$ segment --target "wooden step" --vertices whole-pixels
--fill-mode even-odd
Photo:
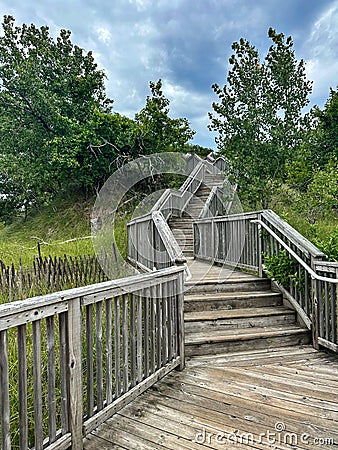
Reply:
[[[310,343],[311,339],[309,330],[302,328],[297,325],[285,325],[283,326],[273,326],[258,328],[250,328],[236,329],[235,333],[233,329],[223,330],[219,330],[196,333],[187,333],[185,339],[185,351],[187,356],[192,356],[212,354],[218,354],[233,351],[242,351],[283,347],[293,345],[301,345]]]
[[[193,233],[193,229],[192,225],[190,226],[185,226],[178,224],[173,224],[169,224],[169,225],[172,231],[177,230],[183,231],[184,232]]]
[[[174,233],[175,238],[179,245],[180,245],[180,243],[186,244],[190,244],[193,245],[193,240],[194,242],[192,235],[191,237],[186,235],[182,236],[182,234],[176,235]]]
[[[219,292],[203,294],[197,293],[193,294],[187,293],[184,298],[184,312],[221,310],[268,307],[282,305],[282,295],[271,291],[244,291],[242,292]]]
[[[185,313],[184,317],[185,323],[185,329],[186,333],[202,330],[206,331],[218,329],[227,329],[248,328],[272,326],[294,323],[296,322],[296,312],[283,306],[278,307],[263,307],[227,310],[198,311]]]
[[[207,275],[204,279],[196,281],[194,278],[184,284],[188,294],[201,293],[208,294],[206,293],[232,292],[261,291],[271,289],[271,281],[266,278],[261,278],[253,276],[249,276],[247,278],[241,274],[241,276],[233,276],[227,280],[214,278],[208,278]]]

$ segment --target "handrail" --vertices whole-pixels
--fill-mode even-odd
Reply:
[[[83,449],[83,438],[160,379],[175,368],[183,370],[185,362],[184,342],[183,291],[183,268],[172,267],[159,271],[105,282],[0,305],[0,358],[1,362],[0,379],[1,383],[0,396],[0,445],[3,450],[14,448],[26,449],[30,448],[52,450]],[[48,382],[43,390],[44,377],[48,372]],[[27,370],[32,359],[34,363],[32,370]],[[13,403],[20,407],[12,408]]]
[[[297,260],[311,276],[311,278],[320,281],[333,283],[338,285],[338,278],[334,278],[324,277],[317,274],[307,263],[303,261],[303,259],[299,257],[296,252],[293,251],[290,246],[285,243],[277,234],[273,232],[270,227],[261,220],[257,219],[256,220],[252,220],[249,222],[258,224],[268,231],[270,235],[280,243],[293,257],[293,258]]]
[[[286,222],[277,215],[274,211],[268,209],[262,211],[262,217],[267,220],[277,229],[281,232],[303,252],[307,254],[307,256],[312,256],[316,258],[321,257],[325,257],[325,254],[321,251],[314,245]]]
[[[204,206],[201,211],[198,217],[199,219],[202,218],[207,217],[207,212],[209,211],[209,207],[214,197],[216,196],[218,188],[217,186],[213,186],[211,190],[209,195],[206,201]]]
[[[178,190],[181,192],[187,191],[188,188],[196,177],[198,176],[196,175],[200,172],[204,165],[204,161],[202,159],[195,167],[191,173],[189,174],[187,178],[182,185]]]
[[[170,195],[171,189],[169,188],[165,190],[152,208],[151,211],[156,211],[162,209],[164,203]]]
[[[216,159],[212,158],[212,162],[204,160],[195,155],[192,156],[194,167],[180,188],[176,192],[172,189],[166,189],[154,205],[149,213],[134,219],[128,223],[128,239],[129,245],[128,258],[132,263],[137,265],[142,269],[153,270],[155,266],[161,265],[167,267],[171,265],[181,264],[185,266],[185,270],[187,274],[187,279],[191,278],[191,274],[186,264],[186,259],[181,248],[178,244],[167,222],[170,216],[176,213],[181,216],[194,196],[194,194],[199,188],[203,181],[206,171],[213,173],[215,172],[213,164],[219,161],[221,157]],[[160,251],[164,250],[165,254],[163,261],[155,263]],[[143,228],[141,232],[138,228]],[[187,164],[192,161],[190,159]]]
[[[323,261],[327,256],[271,210],[258,211],[221,217],[200,218],[194,221],[196,241],[195,246],[195,253],[198,258],[215,262],[256,272],[261,277],[267,276],[271,278],[275,288],[281,292],[284,298],[296,311],[299,319],[308,329],[312,329],[312,343],[315,348],[322,346],[338,353],[338,262]]]

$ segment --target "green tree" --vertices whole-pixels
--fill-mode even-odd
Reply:
[[[326,164],[334,157],[338,158],[338,88],[335,90],[331,88],[329,97],[325,105],[323,111],[316,107],[315,111],[315,115],[319,121],[317,129],[316,129],[318,137],[318,143],[315,148],[316,164],[322,167]]]
[[[190,127],[188,120],[185,118],[179,118],[173,119],[169,116],[170,108],[169,109],[170,101],[164,95],[162,89],[162,82],[160,78],[156,83],[151,81],[150,84],[151,96],[147,96],[145,106],[140,112],[135,115],[135,120],[139,130],[138,140],[140,149],[145,154],[167,151],[184,151],[185,146],[195,133]]]
[[[12,184],[14,191],[23,191],[16,198],[17,207],[44,201],[49,193],[51,196],[71,180],[81,187],[86,186],[85,173],[97,159],[89,145],[92,141],[93,123],[102,122],[102,115],[110,115],[112,102],[106,97],[103,71],[99,70],[91,52],[87,52],[71,42],[71,31],[61,30],[59,35],[55,40],[50,36],[48,27],[37,28],[34,24],[29,25],[15,26],[15,19],[11,16],[5,16],[2,26],[3,32],[0,38],[0,152],[2,157],[0,163],[0,182],[2,186],[6,180]],[[12,174],[8,180],[8,174],[15,171],[15,167],[22,167],[30,171],[29,176],[20,178],[20,182],[16,183],[17,177]],[[10,198],[2,190],[2,203]],[[82,143],[78,142],[81,137],[85,138]],[[100,145],[105,141],[101,138]],[[98,144],[96,138],[93,143]]]
[[[216,142],[219,149],[228,159],[230,175],[238,182],[242,197],[252,206],[268,206],[275,188],[286,177],[286,164],[293,156],[302,139],[302,132],[307,126],[307,117],[302,115],[302,110],[309,103],[308,96],[312,90],[311,83],[306,78],[304,61],[297,62],[294,52],[292,39],[270,28],[268,34],[272,42],[264,61],[260,61],[258,50],[242,37],[239,42],[234,42],[232,46],[234,53],[229,60],[230,68],[224,88],[214,83],[213,89],[220,99],[212,104],[214,112],[209,114],[211,122],[208,129],[217,132]]]

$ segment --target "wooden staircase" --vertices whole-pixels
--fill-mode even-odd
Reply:
[[[198,218],[210,193],[212,187],[222,187],[224,180],[223,176],[218,174],[206,174],[203,183],[193,197],[181,217],[171,217],[168,223],[177,242],[182,249],[184,255],[190,259],[191,264],[192,280],[186,283],[185,306],[185,344],[187,356],[192,356],[278,347],[311,343],[311,336],[309,330],[297,324],[297,313],[284,305],[281,293],[272,292],[270,280],[260,278],[241,272],[234,272],[214,266],[207,276],[200,277],[201,266],[209,264],[192,260],[194,253],[193,221]],[[225,278],[218,274],[222,272],[226,274]]]
[[[186,352],[187,356],[214,354],[229,352],[290,346],[311,343],[310,331],[298,325],[295,311],[290,309],[283,305],[282,295],[271,290],[270,280],[234,272],[229,280],[203,280],[196,283],[192,280],[186,284],[187,292],[185,296],[185,314]]]
[[[207,175],[204,184],[202,184],[195,194],[181,217],[174,217],[169,219],[168,223],[177,242],[179,244],[183,251],[184,256],[189,257],[194,257],[193,247],[194,243],[193,230],[193,222],[199,215],[209,195],[211,190],[209,186],[217,185],[221,186],[224,180],[222,176],[218,175]]]

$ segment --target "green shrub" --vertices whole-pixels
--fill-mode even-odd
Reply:
[[[298,263],[292,258],[290,258],[286,251],[282,249],[278,254],[274,255],[264,255],[264,264],[266,272],[271,279],[282,285],[286,289],[290,287],[290,281],[292,281],[297,285],[301,283],[301,280],[298,273]]]

